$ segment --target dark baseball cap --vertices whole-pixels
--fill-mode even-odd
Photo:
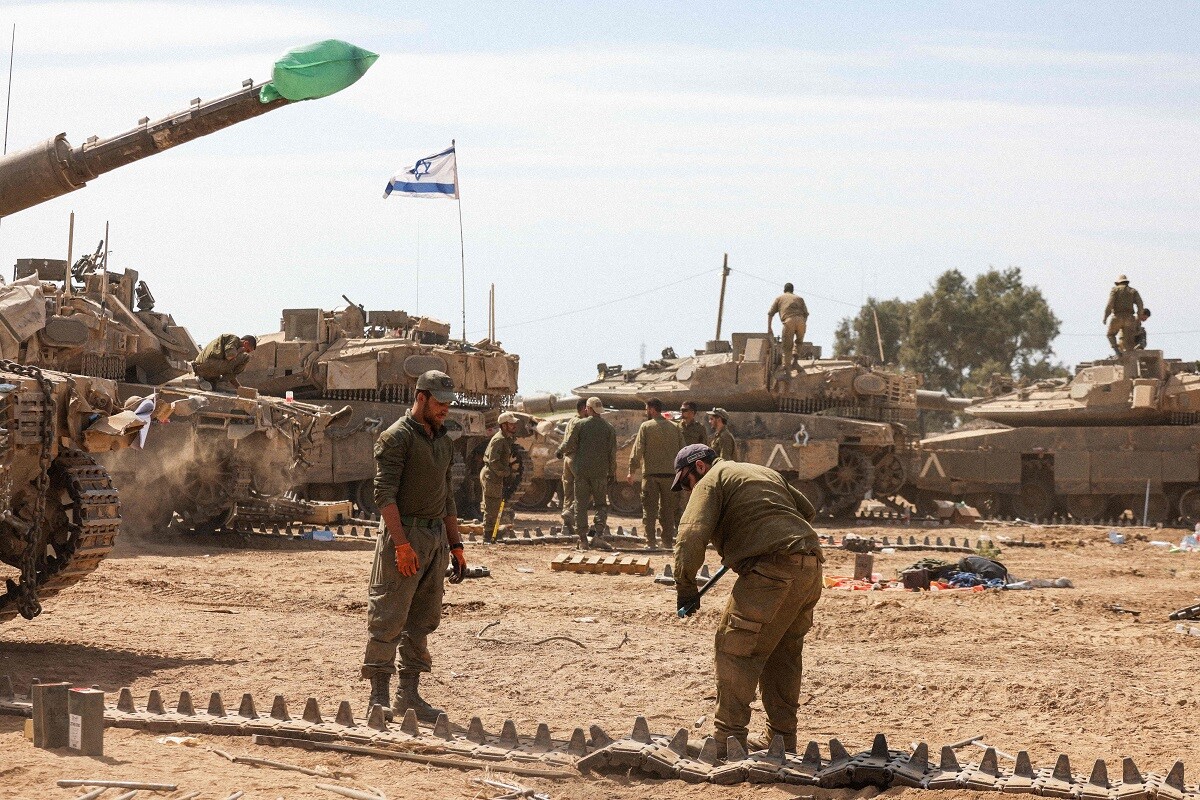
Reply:
[[[681,449],[676,456],[674,464],[676,473],[672,486],[672,491],[681,491],[683,487],[682,483],[685,476],[696,462],[703,460],[710,463],[718,457],[716,451],[704,444],[691,444]]]
[[[431,370],[424,373],[418,378],[416,387],[418,391],[429,391],[434,399],[442,403],[451,403],[455,398],[455,387],[450,377],[441,371]]]

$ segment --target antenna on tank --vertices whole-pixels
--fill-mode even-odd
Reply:
[[[722,327],[723,311],[726,289],[727,278],[730,272],[728,264],[728,255],[726,252],[724,256],[719,303],[715,340],[720,340]]]

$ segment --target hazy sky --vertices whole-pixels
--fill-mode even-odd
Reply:
[[[99,178],[78,192],[5,219],[0,230],[0,267],[7,277],[18,256],[66,257],[68,212],[76,211],[76,252],[92,250],[111,222],[112,267],[140,269],[160,303],[202,343],[222,332],[276,331],[282,307],[336,307],[343,293],[370,308],[418,309],[422,312],[461,325],[458,218],[453,201],[381,197],[391,174],[458,141],[467,277],[467,336],[485,336],[488,285],[496,283],[498,338],[522,359],[522,391],[564,390],[593,379],[596,362],[631,364],[670,345],[683,353],[713,337],[722,253],[731,256],[725,331],[761,329],[770,301],[788,279],[809,299],[809,338],[829,349],[836,324],[869,296],[915,298],[944,270],[1020,266],[1064,322],[1056,353],[1068,363],[1105,354],[1101,312],[1115,274],[1126,271],[1154,311],[1150,339],[1172,356],[1197,358],[1200,218],[1200,58],[1195,41],[1200,6],[1182,3],[587,3],[559,1],[452,4],[84,2],[6,5],[0,11],[0,53],[17,24],[9,152],[64,131],[76,146],[92,134],[107,135],[237,89],[243,78],[268,79],[274,59],[290,47],[336,36],[381,54],[362,81],[337,96],[287,107]]]

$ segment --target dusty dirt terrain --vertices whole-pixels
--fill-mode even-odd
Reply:
[[[1168,612],[1197,601],[1200,555],[1169,554],[1144,542],[1110,546],[1102,528],[989,528],[989,532],[1047,541],[1047,549],[1009,548],[1001,558],[1020,577],[1072,578],[1076,589],[944,594],[825,591],[807,647],[800,739],[839,737],[853,752],[868,746],[875,731],[886,732],[894,748],[922,739],[937,745],[979,734],[1004,751],[1029,750],[1037,767],[1065,751],[1080,771],[1094,759],[1132,755],[1143,769],[1166,770],[1176,758],[1189,763],[1188,784],[1194,787],[1198,760],[1196,665],[1200,639],[1176,634]],[[321,544],[242,550],[235,539],[126,541],[88,580],[56,599],[32,624],[18,619],[0,629],[0,667],[24,693],[32,677],[98,685],[109,693],[130,685],[139,704],[157,687],[171,707],[181,688],[202,699],[217,690],[234,706],[243,692],[253,692],[261,712],[277,692],[288,697],[295,715],[306,697],[317,697],[327,715],[345,698],[362,714],[368,687],[357,677],[363,645],[370,551],[321,549]],[[577,575],[549,570],[558,546],[471,546],[467,558],[490,567],[493,577],[448,587],[443,625],[431,641],[436,671],[423,682],[424,693],[460,725],[476,714],[492,732],[510,717],[524,734],[545,720],[558,738],[593,721],[618,736],[642,713],[657,733],[689,726],[697,738],[712,731],[712,634],[731,581],[716,587],[697,616],[682,622],[674,614],[674,593],[645,577]],[[381,787],[390,797],[476,797],[467,773],[357,757],[257,748],[244,738],[201,736],[197,748],[159,743],[155,734],[109,729],[101,760],[34,748],[22,737],[22,719],[0,716],[0,797],[70,798],[80,790],[55,788],[57,778],[164,780],[217,799],[241,789],[247,798],[333,798],[313,786],[320,778],[229,763],[206,747],[341,771],[349,785]],[[581,777],[567,782],[521,779],[557,798],[641,798],[647,796],[767,798],[838,794],[805,787],[713,786],[608,777]],[[876,555],[876,571],[889,575],[927,553]],[[853,553],[829,551],[826,573],[852,573]],[[1105,610],[1112,603],[1140,610],[1141,618]],[[942,529],[938,534],[977,537],[978,531]],[[485,635],[511,643],[481,642],[478,632],[497,620]],[[1152,538],[1178,538],[1178,532],[1140,531]],[[531,645],[549,636],[569,636],[584,646],[561,640]],[[657,573],[667,558],[650,557]]]

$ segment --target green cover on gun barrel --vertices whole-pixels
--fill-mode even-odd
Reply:
[[[260,101],[266,103],[280,98],[295,101],[324,97],[335,93],[355,83],[378,58],[377,54],[340,40],[330,39],[290,50],[274,64],[273,80],[263,85],[260,92]]]

